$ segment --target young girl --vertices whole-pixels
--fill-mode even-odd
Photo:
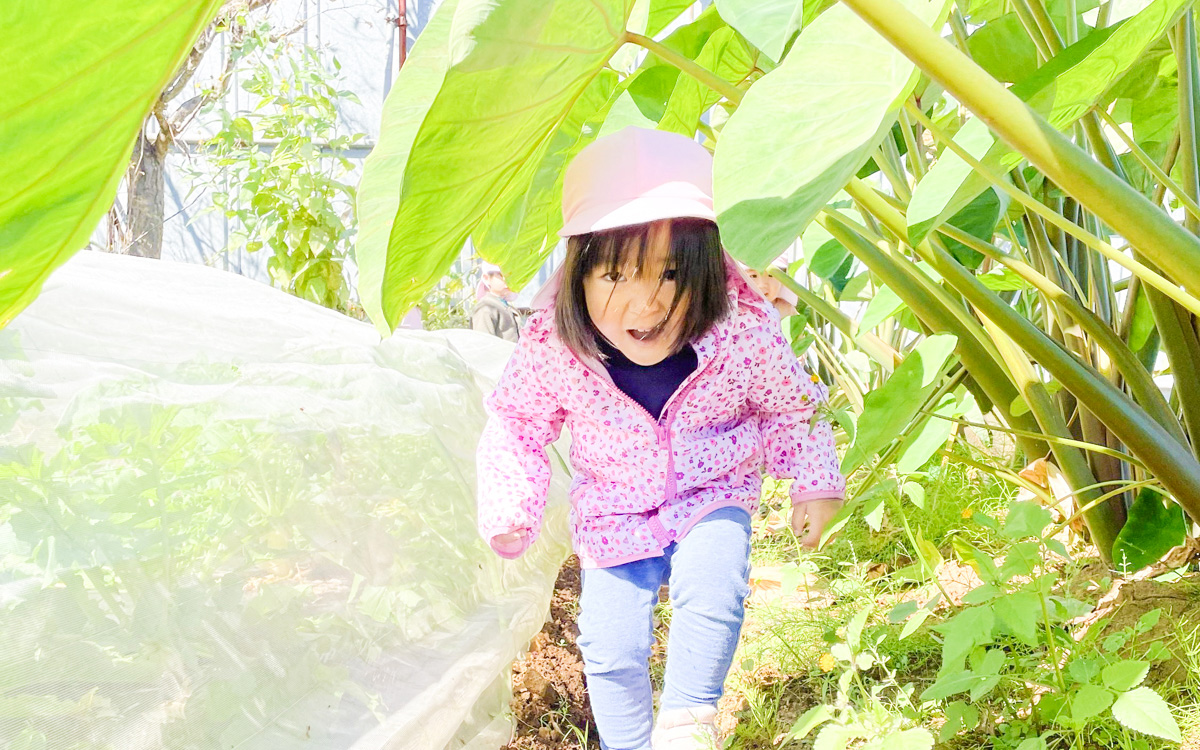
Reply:
[[[737,645],[748,587],[750,518],[759,503],[762,464],[773,476],[792,478],[793,524],[798,534],[809,519],[808,544],[815,545],[845,491],[830,427],[812,418],[826,390],[805,372],[780,334],[779,317],[721,248],[712,205],[710,154],[683,135],[628,127],[586,146],[566,170],[563,195],[565,263],[534,299],[535,311],[488,405],[490,416],[478,449],[479,531],[498,554],[514,559],[538,537],[551,470],[545,449],[566,425],[572,433],[571,537],[583,571],[578,637],[592,706],[604,750],[680,750],[711,747],[716,740],[715,709]],[[648,665],[652,642],[652,610],[666,581],[673,608],[660,713],[655,723]]]

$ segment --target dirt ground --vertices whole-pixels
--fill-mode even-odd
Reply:
[[[549,620],[531,642],[529,652],[513,665],[511,710],[516,719],[517,731],[513,740],[501,750],[598,750],[599,743],[585,687],[582,658],[576,643],[578,632],[576,621],[580,590],[580,574],[577,557],[571,556],[560,571],[552,598]]]

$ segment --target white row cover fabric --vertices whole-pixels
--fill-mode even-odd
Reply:
[[[488,550],[475,533],[474,450],[485,420],[482,402],[511,352],[511,344],[472,331],[402,332],[380,343],[372,327],[232,274],[200,266],[83,252],[54,274],[39,298],[0,337],[0,748],[67,750],[287,750],[428,750],[499,747],[509,736],[507,667],[544,621],[554,577],[567,552],[567,472],[558,457],[546,532],[525,559],[506,563]]]

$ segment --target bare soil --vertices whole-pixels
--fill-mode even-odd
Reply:
[[[599,742],[585,686],[582,658],[577,645],[578,629],[576,622],[581,585],[578,561],[573,555],[561,568],[552,597],[549,619],[530,643],[529,652],[514,664],[512,678],[513,697],[510,705],[517,724],[516,736],[500,750],[598,750]]]

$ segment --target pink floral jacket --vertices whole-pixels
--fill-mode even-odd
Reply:
[[[826,398],[826,388],[806,373],[780,333],[779,318],[771,307],[732,266],[728,288],[734,312],[693,343],[699,364],[667,403],[659,421],[614,385],[601,364],[582,362],[555,334],[553,307],[534,312],[496,389],[486,402],[490,416],[478,446],[478,527],[483,537],[504,558],[522,555],[539,533],[551,471],[545,447],[556,439],[565,423],[573,436],[570,460],[576,472],[571,487],[571,529],[574,548],[584,568],[608,567],[657,556],[709,512],[732,505],[756,512],[760,496],[762,464],[774,478],[793,478],[792,502],[842,498],[845,485],[828,422],[813,420],[816,404]],[[512,549],[496,542],[495,536],[526,529],[525,543]]]

